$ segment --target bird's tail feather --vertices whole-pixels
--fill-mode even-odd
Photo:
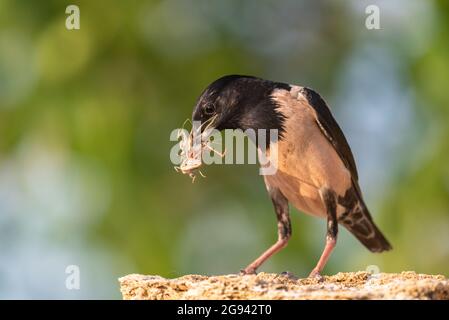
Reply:
[[[387,251],[392,249],[392,247],[388,241],[372,220],[372,218],[368,210],[363,202],[363,200],[359,200],[359,205],[349,214],[342,220],[339,222],[347,229],[367,248],[372,252],[380,252]]]

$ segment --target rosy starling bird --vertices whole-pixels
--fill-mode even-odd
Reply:
[[[278,241],[241,271],[245,274],[253,274],[268,259],[287,245],[292,232],[289,213],[289,203],[300,211],[315,216],[327,219],[327,229],[325,246],[320,258],[310,275],[319,277],[336,244],[339,224],[345,227],[367,248],[374,253],[390,250],[391,246],[373,221],[362,196],[355,161],[345,136],[321,96],[311,89],[304,87],[266,80],[251,76],[229,75],[216,80],[207,87],[201,95],[193,112],[193,121],[208,122],[208,127],[219,130],[228,129],[254,130],[265,129],[277,129],[279,134],[277,141],[268,141],[267,151],[276,146],[278,155],[277,172],[272,175],[264,175],[265,185],[274,206],[278,224]]]

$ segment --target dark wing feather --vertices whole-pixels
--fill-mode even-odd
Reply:
[[[323,133],[333,146],[345,165],[351,173],[352,179],[356,182],[358,182],[358,174],[353,155],[347,141],[341,129],[332,115],[327,105],[318,93],[311,89],[304,87],[301,92],[307,100],[309,104],[316,112],[317,123]]]

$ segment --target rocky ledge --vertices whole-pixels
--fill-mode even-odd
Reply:
[[[309,299],[449,299],[449,280],[441,275],[426,275],[409,271],[396,274],[382,273],[372,274],[367,272],[341,273],[331,276],[325,276],[321,279],[299,279],[289,274],[282,274],[260,273],[256,275],[226,275],[214,276],[188,275],[173,279],[168,279],[158,276],[151,276],[132,274],[119,279],[121,292],[124,299],[144,299],[148,300],[159,299],[165,300],[170,299]]]

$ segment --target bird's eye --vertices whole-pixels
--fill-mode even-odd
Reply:
[[[215,106],[213,104],[209,104],[207,105],[206,105],[204,109],[204,113],[207,115],[212,115],[215,111]]]

